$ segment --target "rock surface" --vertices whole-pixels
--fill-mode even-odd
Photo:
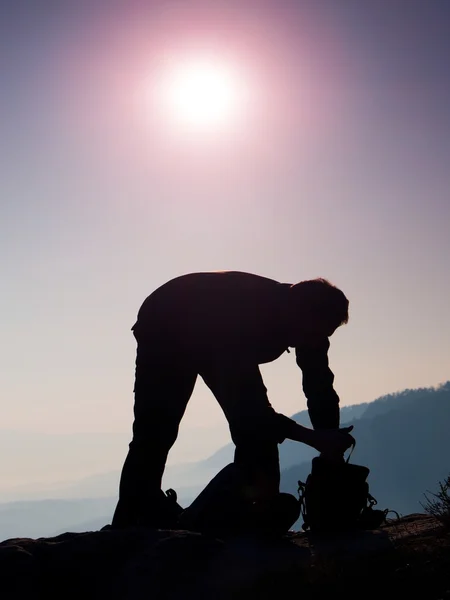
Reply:
[[[246,537],[222,540],[190,532],[134,529],[117,531],[111,530],[82,533],[66,533],[55,538],[27,539],[10,539],[0,544],[0,591],[3,598],[46,599],[66,597],[97,598],[124,600],[159,599],[206,599],[275,598],[295,594],[303,599],[333,596],[342,588],[346,598],[379,598],[385,584],[390,586],[390,596],[397,584],[403,593],[411,583],[408,598],[450,598],[450,565],[448,535],[442,532],[438,523],[428,516],[417,514],[390,523],[378,530],[330,537],[293,532],[278,540],[265,540]],[[421,591],[424,585],[427,591],[426,595]],[[414,559],[417,564],[412,571]]]

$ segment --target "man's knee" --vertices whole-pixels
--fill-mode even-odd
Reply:
[[[278,465],[278,446],[277,437],[276,420],[271,417],[260,419],[256,418],[248,422],[242,421],[232,429],[232,437],[236,447],[235,456],[235,460],[239,462],[257,465],[259,464],[274,465]]]
[[[236,446],[242,446],[255,445],[263,447],[277,447],[277,444],[284,439],[280,430],[280,422],[278,418],[278,414],[269,406],[265,411],[246,417],[241,416],[235,421],[230,422],[230,429],[233,441]]]

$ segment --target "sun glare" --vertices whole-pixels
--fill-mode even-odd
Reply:
[[[198,130],[212,131],[222,127],[232,126],[243,103],[244,89],[243,83],[231,67],[212,60],[198,59],[190,61],[186,60],[172,66],[164,73],[160,86],[162,106],[165,115],[175,126]]]

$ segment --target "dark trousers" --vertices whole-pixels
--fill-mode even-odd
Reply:
[[[269,498],[278,493],[280,478],[278,448],[277,414],[270,405],[258,365],[231,352],[222,352],[214,356],[203,356],[199,353],[190,354],[181,350],[174,350],[164,343],[156,344],[154,339],[147,339],[134,333],[138,342],[136,364],[133,436],[121,475],[118,504],[114,516],[112,526],[117,527],[140,525],[164,526],[161,482],[168,454],[178,435],[178,429],[194,387],[198,374],[202,377],[219,403],[228,421],[232,439],[236,447],[234,461],[244,473],[247,495],[256,500]]]

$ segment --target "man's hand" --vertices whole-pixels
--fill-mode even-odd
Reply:
[[[311,429],[303,426],[283,415],[279,414],[278,417],[283,436],[285,438],[304,443],[319,451],[321,455],[331,460],[343,460],[343,456],[346,450],[355,443],[354,437],[349,434],[353,430],[353,426],[346,427],[338,429]]]
[[[311,446],[320,452],[323,457],[332,460],[341,460],[346,450],[355,443],[354,437],[349,434],[353,430],[353,426],[345,427],[346,428],[334,429],[314,430]]]

